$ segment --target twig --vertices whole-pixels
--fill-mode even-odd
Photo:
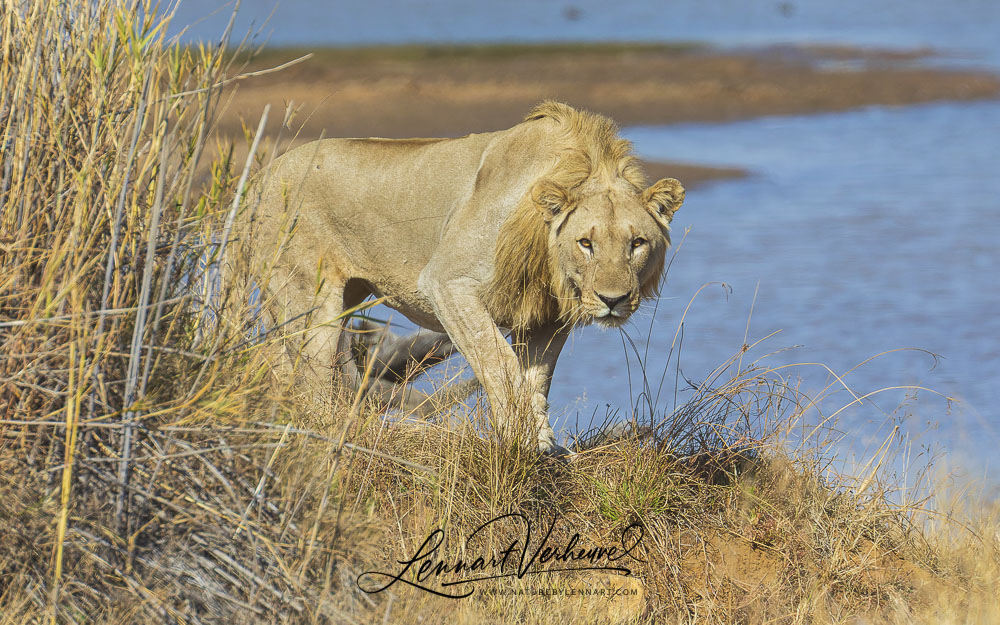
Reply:
[[[270,104],[266,104],[258,126],[256,135],[249,151],[241,177],[236,189],[232,204],[226,220],[223,235],[216,262],[220,268],[225,265],[225,255],[230,235],[242,197],[244,189],[270,109]],[[204,311],[210,307],[213,294],[213,289],[209,283],[202,306],[202,316],[204,316]],[[223,337],[224,332],[216,332],[216,338],[209,353],[214,356],[217,352]],[[193,341],[195,345],[200,343],[203,330],[204,319],[202,318],[198,325],[197,333]],[[207,368],[207,360],[200,370],[192,386],[196,388]]]
[[[123,404],[126,408],[133,403],[138,382],[142,340],[145,330],[154,265],[156,239],[162,210],[165,181],[166,176],[162,174],[158,177],[147,240],[146,256],[142,282],[139,296],[140,308],[137,314],[132,340],[131,351],[127,370],[125,396]],[[125,416],[125,421],[128,426],[124,429],[121,446],[121,462],[119,466],[119,480],[123,485],[128,483],[129,460],[132,442],[132,430],[131,423],[135,417],[135,411],[128,411]],[[126,488],[121,488],[116,503],[116,522],[120,530],[125,530],[124,512],[127,506],[128,493]],[[161,149],[160,172],[165,172],[168,156],[168,142],[164,141]],[[168,123],[164,120],[164,135]]]
[[[274,67],[241,74],[218,82],[207,87],[178,93],[167,96],[170,98],[176,98],[206,92],[215,89],[223,87],[234,82],[248,78],[255,77],[277,72],[307,60],[313,57],[313,52]]]
[[[235,192],[232,204],[225,223],[220,249],[218,255],[218,262],[221,267],[225,262],[226,251],[229,239],[242,198],[251,167],[269,114],[270,104],[266,104],[260,120],[254,139],[247,157],[243,171]]]
[[[374,450],[349,442],[343,442],[342,446],[354,452],[364,453],[397,463],[406,467],[425,472],[436,477],[438,475],[436,470],[430,467],[412,462],[407,460]],[[336,444],[341,444],[336,440],[309,430],[305,430],[294,428],[290,428],[288,433],[298,434]],[[256,424],[274,428],[284,427],[277,424],[270,424],[262,422],[256,422]]]
[[[52,608],[50,622],[54,624],[56,620],[59,593],[63,564],[63,552],[68,520],[69,500],[72,484],[72,475],[73,459],[75,454],[78,430],[79,395],[75,398],[70,398],[66,404],[66,435],[65,460],[63,471],[60,498],[60,509],[57,527],[55,563],[53,577],[53,582],[50,598]],[[69,380],[69,395],[73,394],[76,381],[74,377],[75,351],[76,344],[72,342],[69,345],[69,359],[70,363]]]
[[[255,501],[260,497],[266,478],[267,474],[270,470],[277,455],[279,449],[281,449],[287,439],[287,437],[291,424],[287,424],[277,445],[271,455],[262,473],[251,499],[246,508],[232,537],[233,539],[237,538],[250,511]]]
[[[77,319],[87,319],[94,316],[98,316],[102,317],[106,315],[117,314],[124,314],[146,310],[155,306],[162,304],[172,304],[190,298],[191,294],[185,294],[165,301],[144,305],[113,309],[104,309],[93,311],[48,317],[2,322],[0,322],[0,328],[25,326],[36,323],[47,323],[61,321],[69,321]]]
[[[114,221],[111,226],[111,236],[105,270],[99,317],[96,333],[98,340],[98,350],[103,346],[106,315],[111,283],[111,278],[115,263],[123,211],[138,140],[142,129],[145,125],[145,114],[152,77],[152,72],[147,72],[143,89],[143,94],[140,99],[138,112],[134,121],[134,132],[125,163],[124,179],[115,209]],[[96,389],[98,388],[101,368],[99,359],[95,365],[92,377],[92,389],[88,403],[88,415],[93,417],[95,411],[96,397]]]

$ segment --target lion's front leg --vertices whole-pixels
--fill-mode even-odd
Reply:
[[[513,349],[495,323],[477,294],[477,282],[459,278],[442,282],[428,280],[422,285],[432,302],[436,315],[455,345],[468,361],[487,394],[492,411],[494,428],[503,436],[518,436],[523,438],[527,431],[518,432],[519,418],[529,412],[536,415],[536,421],[530,424],[530,429],[537,432],[539,424],[537,416],[546,413],[544,427],[537,439],[541,450],[548,452],[554,445],[554,436],[548,423],[545,399],[548,386],[547,380],[542,385],[530,383],[526,378],[524,369]],[[537,376],[539,381],[546,376]]]
[[[515,335],[515,348],[523,369],[526,388],[538,430],[538,443],[541,450],[551,453],[563,454],[567,451],[556,444],[555,435],[549,420],[547,399],[555,365],[569,332],[564,326],[551,324]]]

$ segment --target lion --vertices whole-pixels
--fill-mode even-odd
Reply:
[[[344,312],[375,296],[422,328],[444,334],[469,362],[488,399],[495,431],[512,432],[521,414],[531,416],[527,428],[541,452],[562,453],[549,422],[547,397],[556,360],[572,328],[593,323],[608,328],[622,326],[643,300],[658,294],[674,214],[685,198],[679,181],[668,177],[648,186],[639,162],[611,119],[546,100],[510,129],[454,138],[392,139],[324,139],[304,144],[275,159],[259,176],[259,201],[250,217],[262,237],[285,242],[285,252],[271,262],[270,294],[286,320],[310,308],[316,313],[302,350],[319,376],[358,382],[358,371],[342,340]]]

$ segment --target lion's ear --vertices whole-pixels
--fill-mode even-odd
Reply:
[[[568,192],[559,184],[547,179],[543,179],[535,183],[531,190],[532,199],[536,207],[547,223],[562,216],[570,207],[570,200]]]
[[[645,190],[642,195],[643,202],[650,213],[665,227],[669,225],[675,212],[681,207],[685,197],[685,190],[678,180],[671,178],[666,178],[658,181]]]

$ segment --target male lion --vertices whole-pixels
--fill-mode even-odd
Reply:
[[[287,317],[316,305],[321,325],[312,327],[303,350],[327,381],[335,371],[358,381],[352,358],[341,349],[342,313],[374,294],[421,327],[446,334],[469,362],[487,394],[496,428],[510,428],[514,417],[530,410],[540,451],[559,451],[547,414],[547,396],[555,362],[572,326],[594,322],[606,327],[620,327],[645,299],[657,292],[669,243],[669,223],[685,197],[679,181],[665,178],[646,188],[640,165],[610,119],[554,102],[543,102],[511,129],[450,139],[328,139],[308,143],[278,158],[259,178],[260,202],[254,217],[263,236],[276,241],[295,231],[290,247],[276,263],[272,291],[290,307]],[[512,331],[513,346],[506,341],[505,330]]]

